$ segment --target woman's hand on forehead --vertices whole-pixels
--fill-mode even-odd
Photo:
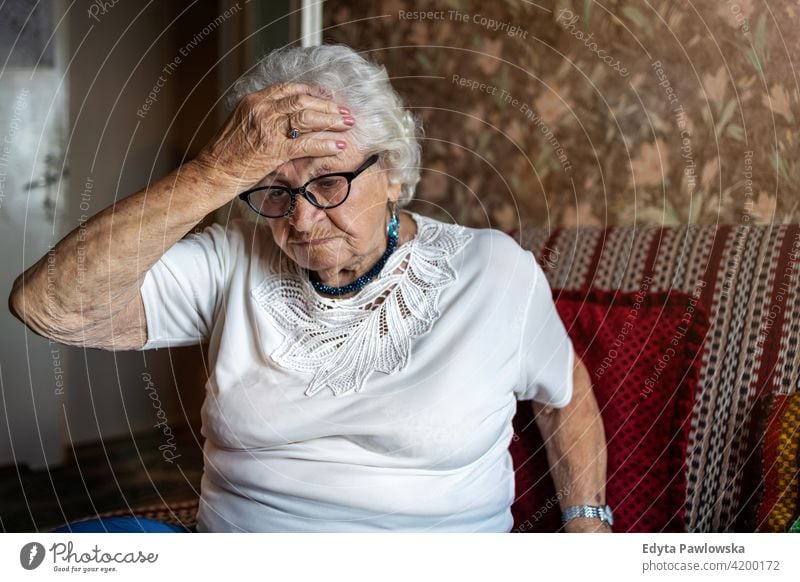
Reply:
[[[344,156],[349,144],[344,136],[356,123],[348,108],[323,96],[316,87],[295,83],[287,83],[268,87],[244,96],[217,133],[196,157],[195,164],[223,184],[232,183],[237,189],[252,187],[259,177],[270,174],[283,165],[299,160]],[[297,131],[298,135],[289,135],[290,130]]]

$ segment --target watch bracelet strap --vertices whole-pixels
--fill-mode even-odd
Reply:
[[[582,517],[597,519],[606,524],[611,525],[610,521],[606,517],[606,506],[599,506],[579,505],[565,508],[562,514],[562,523],[565,524],[569,521],[575,518]]]

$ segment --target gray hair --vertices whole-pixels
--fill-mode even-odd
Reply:
[[[229,90],[225,100],[226,111],[230,112],[245,95],[276,83],[296,82],[322,87],[331,91],[336,102],[349,107],[357,121],[351,132],[358,148],[366,154],[380,152],[380,167],[388,171],[389,183],[401,185],[399,205],[405,205],[412,199],[420,178],[422,125],[418,118],[404,108],[402,99],[392,87],[385,67],[371,62],[346,45],[331,44],[311,47],[291,47],[274,50],[263,57],[253,68],[238,79]]]

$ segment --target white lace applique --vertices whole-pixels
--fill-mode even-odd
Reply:
[[[329,299],[316,293],[304,273],[289,260],[253,291],[254,298],[278,325],[284,336],[284,342],[270,355],[276,363],[286,368],[315,374],[305,393],[309,397],[328,386],[336,397],[352,390],[361,391],[368,375],[373,371],[391,374],[404,368],[409,362],[411,339],[429,331],[440,314],[437,308],[441,292],[455,281],[456,275],[449,260],[461,250],[472,237],[463,227],[443,223],[412,213],[418,228],[415,238],[400,246],[390,258],[379,276],[354,296],[342,299]]]

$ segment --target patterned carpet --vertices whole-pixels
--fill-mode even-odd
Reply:
[[[26,467],[0,466],[0,532],[22,532],[45,531],[67,522],[89,517],[102,513],[145,504],[166,502],[170,504],[197,499],[202,471],[202,443],[199,431],[185,428],[175,431],[176,453],[181,455],[170,463],[164,459],[158,447],[163,443],[163,434],[159,432],[138,434],[77,447],[68,453],[69,461],[61,466],[47,470],[31,471]]]

